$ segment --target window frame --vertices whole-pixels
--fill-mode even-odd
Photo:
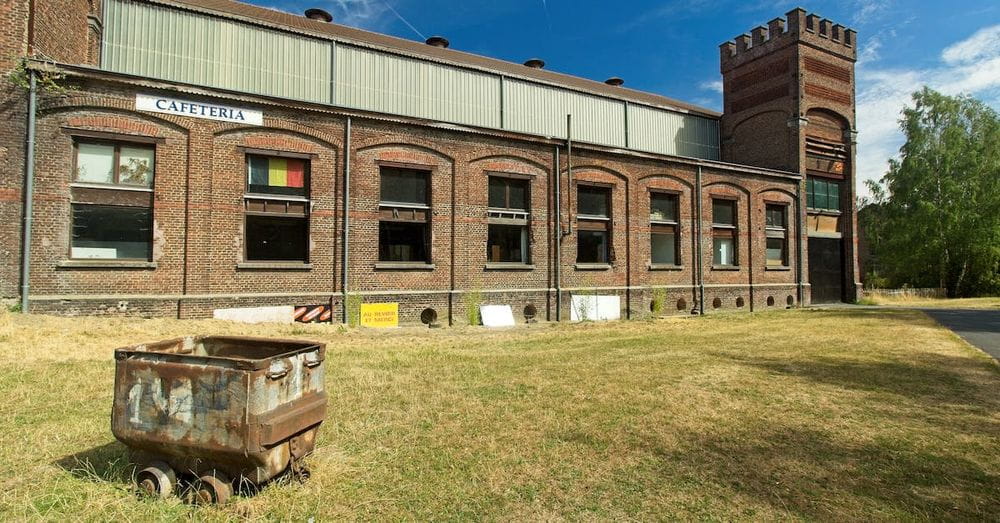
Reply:
[[[127,135],[116,135],[94,132],[72,132],[70,136],[72,147],[70,179],[69,218],[69,229],[66,259],[72,262],[95,263],[112,263],[151,262],[153,257],[154,227],[156,216],[153,198],[157,181],[158,159],[159,154],[158,147],[163,141],[156,138]],[[88,206],[148,209],[150,226],[147,242],[149,254],[143,258],[86,258],[74,256],[74,232],[77,226],[76,214],[74,210],[76,206]],[[114,150],[112,163],[113,171],[113,183],[108,183],[81,181],[77,179],[79,160],[79,147],[81,143],[112,146]],[[149,185],[124,184],[120,183],[120,151],[123,146],[142,149],[151,149],[153,165],[151,179]],[[148,194],[148,203],[141,205],[124,205],[120,203],[88,202],[78,201],[75,189],[103,191],[116,191]]]
[[[244,159],[244,193],[242,198],[243,208],[243,263],[251,265],[256,264],[300,264],[305,267],[310,265],[311,215],[313,202],[311,198],[312,164],[315,155],[307,154],[244,148],[240,148]],[[253,216],[273,218],[300,219],[304,221],[305,232],[303,258],[291,260],[268,258],[250,259],[249,218]],[[303,181],[303,195],[286,195],[255,192],[251,192],[251,156],[267,158],[289,158],[302,160],[304,164]],[[266,210],[271,206],[282,206],[286,207],[284,212],[270,212]],[[251,205],[262,204],[264,211],[251,209]],[[292,212],[292,205],[301,206],[302,212]]]
[[[790,256],[788,247],[789,239],[789,212],[790,205],[786,202],[764,201],[765,217],[765,247],[764,251],[765,257],[765,269],[785,269],[789,267],[790,261]],[[779,265],[772,265],[768,256],[768,252],[767,241],[770,239],[782,239],[782,257]],[[780,209],[783,223],[780,227],[768,224],[768,213],[775,208]]]
[[[594,182],[576,181],[576,211],[575,216],[577,232],[576,243],[576,266],[612,266],[615,260],[613,243],[614,239],[613,228],[613,185]],[[584,230],[589,231],[600,231],[606,235],[605,261],[580,261],[580,248],[579,233]],[[580,193],[580,189],[585,187],[591,189],[598,189],[605,192],[607,215],[580,214],[578,205]]]
[[[712,267],[720,269],[736,269],[740,267],[740,261],[739,250],[740,246],[739,237],[739,197],[724,195],[710,195],[712,210],[711,224],[712,232]],[[721,231],[726,231],[731,238],[733,243],[732,264],[715,264],[715,241]],[[727,202],[732,206],[732,224],[716,222],[715,213],[715,205],[716,201]]]
[[[806,197],[807,209],[811,211],[831,213],[841,213],[841,180],[819,176],[808,175],[806,181]],[[815,188],[817,183],[823,183],[826,187],[826,191],[823,197],[826,201],[828,205],[822,206],[816,206],[816,190]],[[831,186],[837,188],[837,208],[829,207],[830,192],[829,190]]]
[[[650,268],[663,267],[681,267],[681,244],[680,203],[680,192],[661,189],[650,189],[648,194],[649,198],[650,244]],[[652,243],[654,234],[665,234],[654,231],[657,226],[664,227],[672,227],[674,238],[674,259],[673,263],[669,263],[657,262],[653,260],[653,247]],[[665,196],[674,199],[674,215],[672,219],[656,219],[652,217],[653,213],[653,199],[657,196]]]
[[[377,212],[378,216],[376,268],[380,265],[386,267],[391,265],[432,266],[434,253],[432,244],[433,232],[433,188],[432,179],[435,168],[429,165],[401,164],[390,162],[375,162],[378,170],[378,197]],[[387,260],[382,259],[382,222],[391,223],[422,223],[424,228],[423,240],[426,259],[405,261]],[[382,177],[386,169],[410,171],[415,171],[423,173],[425,184],[426,203],[420,204],[382,200]],[[399,218],[400,211],[410,213],[413,219],[405,219]],[[419,210],[424,216],[423,220],[415,219]],[[383,216],[384,210],[392,213],[391,217]]]
[[[106,189],[154,192],[156,181],[156,174],[158,162],[157,157],[157,146],[161,141],[137,136],[133,139],[130,135],[100,136],[93,134],[72,134],[73,148],[71,167],[71,186],[101,188]],[[77,175],[79,163],[79,147],[80,143],[98,145],[110,145],[114,147],[113,164],[113,181],[109,183],[83,181],[77,180]],[[127,147],[151,149],[153,153],[153,175],[150,185],[124,184],[120,183],[120,156],[122,144]]]
[[[531,265],[532,259],[531,214],[532,180],[529,176],[498,172],[487,172],[487,218],[486,263],[491,267],[512,266],[526,266]],[[490,230],[492,226],[515,226],[521,228],[525,246],[521,261],[492,261],[489,242]],[[503,180],[507,182],[505,186],[505,201],[506,207],[492,207],[489,200],[490,184],[494,179]],[[524,208],[510,207],[510,182],[524,183]]]

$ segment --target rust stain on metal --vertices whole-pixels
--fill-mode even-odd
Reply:
[[[151,461],[164,462],[180,473],[197,475],[211,471],[222,471],[232,478],[262,483],[288,470],[297,470],[296,462],[314,449],[316,431],[325,417],[327,396],[324,389],[325,344],[290,340],[232,337],[187,337],[117,349],[112,429],[115,437]]]

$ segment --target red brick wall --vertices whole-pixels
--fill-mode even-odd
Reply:
[[[339,319],[342,288],[340,278],[344,116],[264,107],[265,126],[243,127],[228,123],[134,112],[134,89],[96,81],[84,83],[69,97],[45,96],[40,117],[32,286],[33,310],[75,313],[205,316],[218,307],[333,303]],[[362,293],[364,302],[400,301],[402,322],[415,323],[424,307],[435,307],[444,322],[464,323],[468,293],[479,294],[481,303],[513,304],[516,318],[523,319],[523,307],[530,303],[539,309],[539,319],[554,319],[555,301],[552,173],[561,171],[563,226],[568,226],[577,196],[567,179],[565,152],[558,170],[553,164],[555,145],[356,118],[352,127],[350,291]],[[695,250],[695,167],[685,163],[589,150],[581,145],[574,150],[574,181],[608,184],[612,189],[614,263],[606,270],[576,270],[576,232],[562,239],[563,318],[568,318],[572,289],[622,296],[623,315],[647,315],[655,286],[666,298],[665,312],[686,314],[699,303]],[[155,268],[106,269],[65,267],[70,235],[70,170],[74,129],[158,138],[155,181]],[[716,296],[724,309],[737,309],[736,298],[743,298],[743,308],[764,307],[765,292],[780,288],[779,304],[795,292],[795,271],[764,271],[763,200],[793,199],[795,180],[706,166],[703,170],[704,270],[708,313]],[[311,154],[310,267],[296,270],[243,269],[243,198],[246,180],[245,147]],[[379,161],[426,165],[432,170],[433,270],[377,269]],[[531,270],[493,270],[486,267],[487,173],[493,170],[530,176],[531,206]],[[649,189],[675,190],[680,198],[681,266],[674,270],[650,270]],[[711,269],[711,194],[727,193],[740,198],[740,270],[718,271]],[[683,298],[683,311],[675,306]]]

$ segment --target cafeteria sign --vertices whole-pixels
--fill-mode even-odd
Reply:
[[[141,94],[136,94],[136,109],[138,110],[223,121],[256,125],[263,125],[263,111],[216,104],[212,104]]]
[[[398,327],[398,303],[367,303],[360,306],[360,322],[362,326],[369,327]]]

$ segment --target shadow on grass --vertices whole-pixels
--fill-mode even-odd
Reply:
[[[131,483],[135,468],[131,462],[128,449],[118,441],[114,441],[78,453],[66,456],[52,463],[77,478],[92,481],[127,484]]]
[[[710,434],[689,434],[679,450],[649,449],[659,457],[665,482],[697,483],[699,491],[710,487],[723,497],[734,494],[750,497],[781,511],[805,518],[852,520],[871,519],[990,519],[1000,513],[1000,498],[997,494],[1000,476],[957,453],[933,452],[902,440],[886,438],[864,443],[854,439],[841,441],[819,430],[791,425],[777,426],[773,423],[765,429],[753,428]]]
[[[1000,370],[988,361],[972,358],[916,353],[903,360],[885,360],[877,361],[817,356],[801,359],[767,358],[715,352],[715,356],[776,374],[794,376],[829,385],[852,389],[896,394],[913,399],[932,401],[936,404],[943,402],[965,405],[975,401],[997,403],[994,391],[1000,381]]]

